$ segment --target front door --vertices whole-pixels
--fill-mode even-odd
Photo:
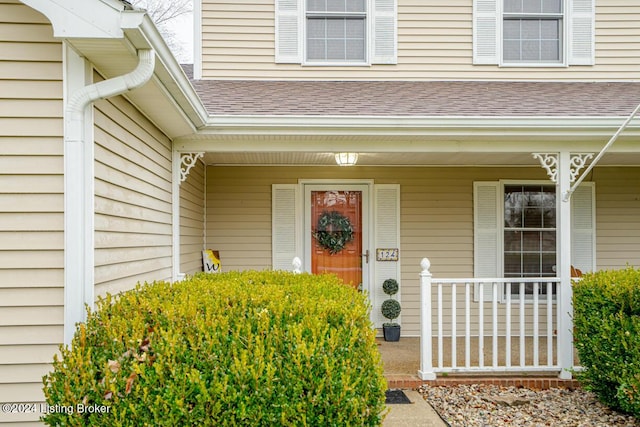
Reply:
[[[367,227],[367,213],[368,187],[364,185],[343,186],[305,185],[305,192],[306,203],[305,246],[308,254],[305,258],[310,261],[307,270],[315,274],[332,273],[336,275],[346,284],[362,290],[366,288],[365,280],[368,260]]]

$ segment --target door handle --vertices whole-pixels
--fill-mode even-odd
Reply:
[[[365,261],[368,265],[369,261],[370,252],[368,249],[362,254],[360,255],[365,258]]]

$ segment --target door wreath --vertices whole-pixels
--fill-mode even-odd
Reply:
[[[336,254],[343,250],[348,243],[354,240],[354,231],[350,219],[336,211],[324,211],[317,220],[316,230],[312,234],[321,247],[329,251],[330,254]]]

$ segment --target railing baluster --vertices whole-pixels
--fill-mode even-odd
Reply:
[[[552,296],[553,282],[546,282],[547,296],[547,309],[546,313],[547,319],[546,318],[547,328],[547,366],[553,366],[553,328],[552,305]]]
[[[511,367],[511,284],[507,282],[505,285],[506,289],[506,297],[505,308],[506,312],[505,319],[506,323],[505,340],[505,363],[507,367]]]
[[[535,282],[533,285],[533,366],[539,366],[539,283]]]
[[[498,368],[498,283],[494,282],[492,285],[492,296],[493,298],[492,305],[492,365],[494,368]]]
[[[478,324],[478,336],[479,366],[484,368],[484,283],[480,282],[478,287],[479,289],[479,302],[478,315],[479,319]]]
[[[520,281],[519,286],[519,321],[520,335],[519,339],[520,345],[520,366],[524,367],[526,362],[525,355],[525,283]]]
[[[471,366],[470,359],[471,354],[470,343],[471,332],[470,328],[471,308],[471,296],[471,283],[467,282],[465,284],[465,367],[468,368]]]
[[[451,286],[451,365],[453,368],[457,367],[457,342],[456,344],[457,336],[457,312],[456,314],[457,306],[457,300],[456,283],[452,283]]]
[[[443,284],[439,282],[437,286],[437,295],[438,305],[437,312],[438,334],[438,367],[443,369],[443,321],[442,298],[442,290]]]

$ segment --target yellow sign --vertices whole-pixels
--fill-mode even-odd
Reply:
[[[218,251],[209,250],[202,251],[203,259],[204,272],[209,273],[217,273],[221,271],[221,263],[219,253]]]

